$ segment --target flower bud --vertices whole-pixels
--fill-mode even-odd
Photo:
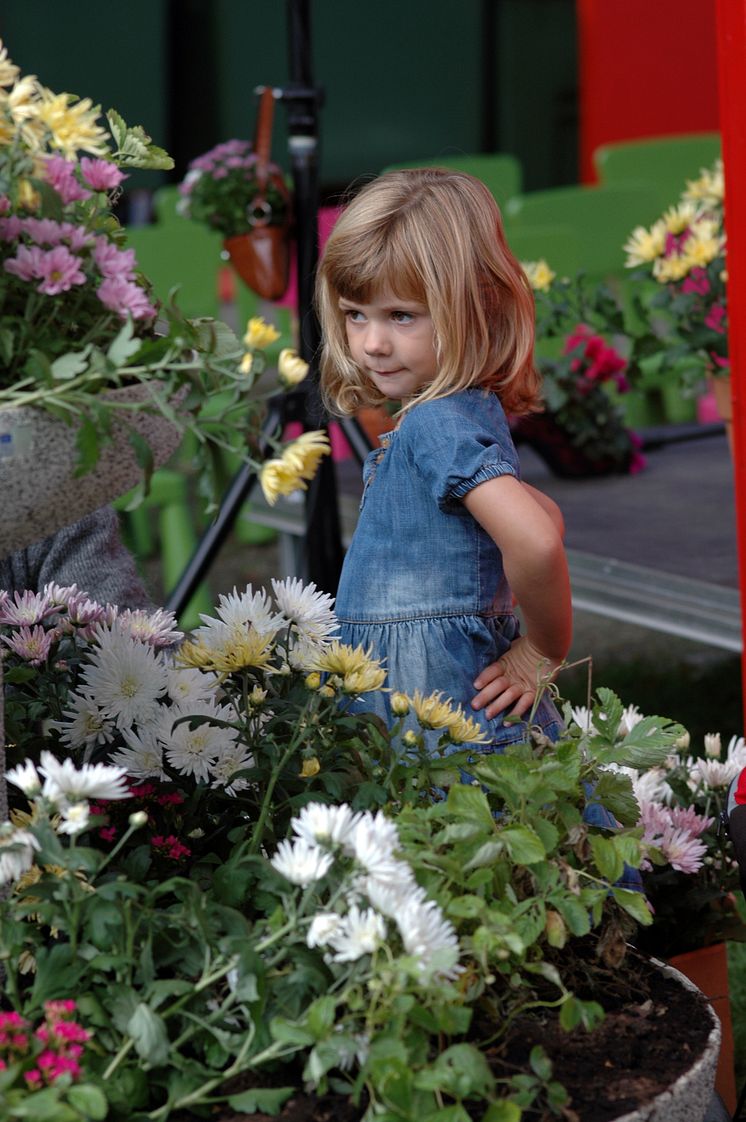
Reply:
[[[418,745],[420,737],[412,730],[407,730],[402,737],[402,743],[408,747],[414,747]]]
[[[308,689],[313,690],[318,690],[321,684],[321,676],[319,672],[313,671],[308,674],[305,679],[305,684]]]
[[[148,815],[144,810],[140,810],[132,813],[129,817],[129,825],[134,829],[139,829],[146,825],[148,820]]]
[[[397,716],[405,716],[409,713],[410,707],[409,699],[406,694],[396,691],[391,694],[390,703],[393,714]]]
[[[719,733],[707,733],[704,737],[705,754],[709,757],[717,759],[721,758],[721,738]]]
[[[320,770],[320,763],[317,757],[312,757],[303,760],[301,770],[299,774],[301,778],[311,778],[318,774]]]
[[[320,696],[327,698],[334,698],[335,694],[334,689],[329,685],[322,685],[318,691]]]
[[[279,331],[272,325],[267,323],[262,316],[249,318],[246,332],[243,339],[244,344],[248,350],[263,349],[281,337]]]
[[[689,732],[685,730],[681,736],[673,743],[677,751],[682,752],[687,751],[690,745],[691,739]]]
[[[297,350],[290,348],[284,348],[280,353],[278,364],[278,372],[280,380],[284,388],[291,388],[299,384],[307,375],[310,366],[298,355]]]

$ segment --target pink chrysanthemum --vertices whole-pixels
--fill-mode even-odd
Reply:
[[[39,219],[30,217],[23,220],[23,231],[31,240],[35,244],[40,246],[53,247],[60,245],[64,238],[63,225],[52,219]]]
[[[19,245],[15,257],[8,258],[3,265],[5,271],[27,282],[41,277],[41,261],[44,251],[36,246],[29,247],[24,245]]]
[[[145,292],[135,283],[120,277],[107,277],[97,289],[97,294],[102,303],[123,318],[130,314],[133,319],[146,319],[154,317],[156,313],[155,307],[149,303]]]
[[[136,265],[134,249],[121,250],[104,238],[98,238],[93,253],[94,261],[104,277],[109,278],[121,277],[127,280],[132,280]]]
[[[51,156],[46,160],[45,173],[47,181],[59,195],[64,205],[76,201],[90,198],[90,192],[79,183],[75,175],[77,164],[73,161],[69,161],[60,156]]]
[[[95,158],[83,157],[80,162],[81,172],[84,180],[93,190],[106,191],[117,188],[125,178],[129,178],[111,161]]]
[[[54,613],[56,609],[55,604],[45,591],[39,594],[28,590],[22,593],[15,591],[12,599],[8,596],[0,602],[0,624],[15,626],[25,625],[32,626],[41,622],[46,618]]]
[[[32,628],[23,625],[19,631],[10,636],[2,636],[2,642],[25,662],[37,667],[44,663],[48,657],[53,643],[59,636],[55,630],[46,631],[39,624]]]
[[[40,283],[37,290],[41,293],[52,296],[67,291],[75,285],[84,284],[87,279],[81,268],[81,260],[66,247],[61,245],[41,255],[40,264]]]

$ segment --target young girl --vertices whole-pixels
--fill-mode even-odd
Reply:
[[[533,363],[534,306],[527,278],[507,246],[497,205],[482,182],[459,172],[432,168],[387,173],[364,188],[343,213],[328,240],[318,274],[317,295],[323,334],[322,387],[330,411],[344,415],[392,399],[401,403],[397,426],[366,459],[359,522],[346,557],[336,601],[342,640],[385,661],[390,688],[408,693],[441,691],[480,723],[494,748],[525,738],[525,722],[503,722],[506,714],[527,715],[555,740],[561,727],[556,709],[539,687],[566,657],[571,638],[571,589],[555,504],[519,481],[519,464],[505,415],[529,412],[539,405],[539,382]],[[376,692],[363,699],[363,705],[391,723],[389,694]],[[513,599],[520,604],[526,633],[519,637]]]

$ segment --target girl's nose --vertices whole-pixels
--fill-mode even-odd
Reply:
[[[390,349],[390,343],[387,330],[384,325],[373,323],[369,323],[365,336],[365,340],[364,345],[366,354],[371,355],[377,355],[387,353]]]

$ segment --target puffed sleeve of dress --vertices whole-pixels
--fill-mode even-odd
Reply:
[[[520,476],[519,462],[505,414],[496,395],[478,390],[470,390],[432,401],[419,403],[404,417],[398,438],[412,469],[420,473],[438,505],[444,511],[453,510],[470,490],[486,480],[504,475]]]

